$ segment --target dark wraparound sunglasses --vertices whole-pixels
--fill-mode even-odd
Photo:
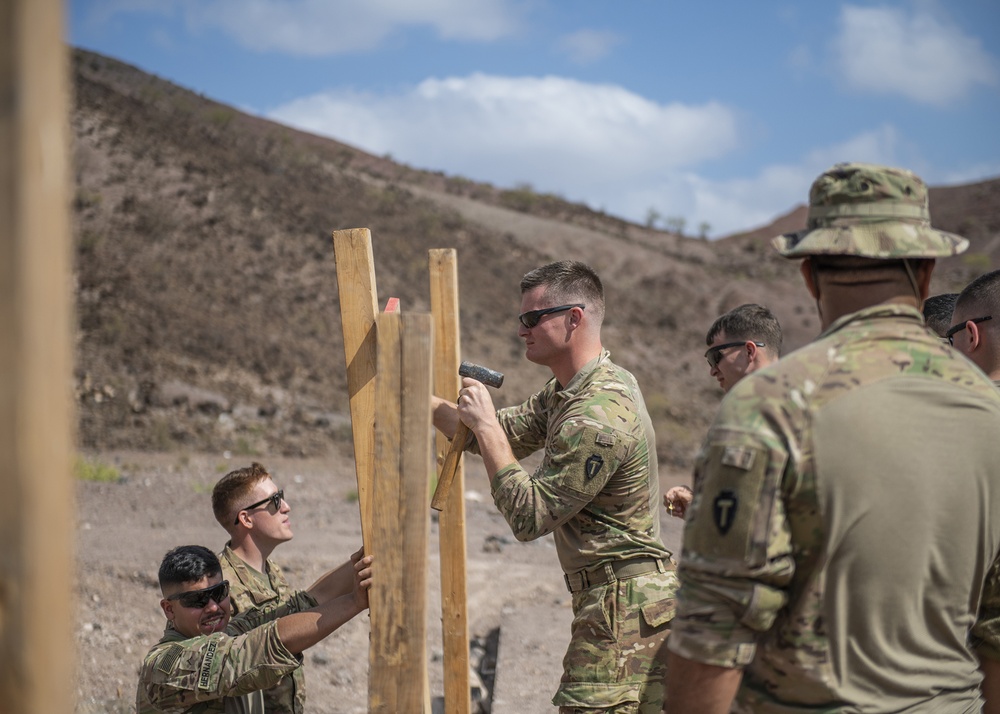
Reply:
[[[738,346],[742,346],[746,344],[746,340],[726,343],[709,348],[704,355],[713,370],[722,359],[722,350]],[[752,341],[755,346],[764,347],[765,343],[756,341]]]
[[[238,512],[249,511],[268,502],[273,505],[276,511],[280,510],[281,502],[284,497],[283,489],[277,491],[266,498],[243,508]],[[238,514],[234,524],[236,526],[239,522]]]
[[[225,580],[215,585],[202,589],[177,593],[166,598],[168,600],[178,600],[181,606],[188,608],[194,608],[201,609],[207,606],[210,600],[214,601],[219,605],[229,596],[229,580]]]
[[[569,304],[543,309],[530,311],[520,314],[518,318],[521,324],[526,328],[530,329],[536,326],[544,315],[566,311],[578,307],[582,309],[587,307],[583,304]]]
[[[947,339],[950,345],[954,345],[954,335],[960,331],[966,329],[967,322],[972,322],[976,324],[991,320],[993,316],[984,316],[964,321],[949,328],[945,334],[945,338]]]

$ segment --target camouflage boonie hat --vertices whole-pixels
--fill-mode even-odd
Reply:
[[[825,172],[811,186],[807,229],[773,238],[772,243],[781,255],[788,258],[801,258],[818,255],[841,255],[879,259],[934,258],[959,254],[968,247],[968,241],[960,236],[931,228],[927,187],[920,178],[906,170],[859,163],[840,163]]]

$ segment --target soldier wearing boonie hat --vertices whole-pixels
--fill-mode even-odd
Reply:
[[[864,164],[838,164],[822,174],[812,185],[807,230],[776,237],[773,244],[784,257],[802,260],[802,276],[820,311],[823,332],[814,342],[742,380],[729,392],[699,454],[695,470],[695,496],[687,515],[677,613],[669,643],[668,711],[781,713],[828,711],[903,712],[980,712],[988,687],[1000,687],[1000,529],[990,518],[1000,511],[1000,394],[986,377],[924,326],[920,306],[927,295],[935,258],[963,252],[966,239],[931,227],[925,184],[909,171]]]

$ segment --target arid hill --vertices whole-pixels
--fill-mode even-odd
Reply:
[[[78,324],[76,377],[80,443],[85,448],[299,456],[316,456],[350,448],[344,361],[331,230],[364,227],[372,229],[380,301],[398,296],[405,311],[429,310],[427,250],[454,246],[459,256],[463,354],[509,375],[497,402],[513,404],[541,385],[548,374],[525,361],[516,334],[517,282],[527,270],[554,259],[577,258],[593,264],[605,280],[608,297],[606,346],[640,380],[656,425],[662,465],[686,469],[721,396],[703,360],[705,330],[716,315],[746,301],[770,305],[786,329],[786,352],[815,336],[819,322],[793,265],[773,254],[767,239],[804,223],[801,206],[767,227],[713,242],[652,230],[525,187],[510,190],[408,167],[345,145],[253,117],[106,57],[78,50],[73,54],[75,187],[74,214]],[[937,226],[968,235],[974,245],[967,255],[941,262],[934,291],[957,290],[971,278],[1000,264],[1000,179],[967,186],[933,188],[931,204]]]

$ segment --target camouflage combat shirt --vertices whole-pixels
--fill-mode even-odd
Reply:
[[[270,559],[266,561],[264,574],[259,573],[232,551],[228,543],[219,555],[224,577],[230,581],[230,595],[233,615],[266,607],[272,607],[296,594],[290,587],[279,566]],[[305,710],[305,676],[303,667],[299,667],[273,687],[263,693],[267,714],[302,714]],[[301,596],[313,607],[317,602],[309,595],[301,591]]]
[[[276,618],[311,608],[306,598],[294,597],[280,606],[253,611],[233,618],[224,632],[186,638],[168,625],[163,637],[146,655],[140,670],[136,699],[136,714],[213,714],[220,713],[261,714],[265,711],[259,690],[270,688],[300,665],[299,659],[284,646],[278,636]]]
[[[695,495],[686,520],[678,609],[667,648],[685,658],[717,666],[746,668],[734,711],[767,714],[802,712],[980,712],[978,654],[1000,659],[1000,577],[996,577],[1000,539],[1000,392],[970,362],[923,327],[919,311],[903,306],[877,306],[840,318],[816,341],[738,383],[726,398],[701,450],[695,472]]]
[[[490,481],[494,501],[518,540],[529,541],[553,532],[561,567],[567,574],[617,561],[638,558],[668,558],[672,556],[660,540],[658,469],[654,434],[639,387],[631,374],[611,361],[606,350],[582,368],[564,388],[554,378],[540,391],[519,406],[498,410],[498,418],[518,459],[544,448],[543,462],[531,476],[517,462],[498,471]]]

